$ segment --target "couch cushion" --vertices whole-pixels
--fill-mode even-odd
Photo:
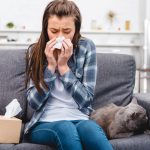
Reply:
[[[141,135],[132,136],[128,138],[124,138],[111,140],[110,141],[115,150],[150,150],[150,136],[148,135],[141,134]]]
[[[25,70],[26,64],[25,59],[26,55],[25,54],[25,50],[0,50],[0,115],[3,115],[5,112],[5,106],[13,100],[11,99],[17,98],[23,110],[18,116],[18,117],[22,119],[24,117],[26,108],[26,102],[25,95],[26,91],[25,86]]]
[[[134,57],[129,55],[123,54],[118,54],[102,53],[98,53],[97,56],[97,66],[98,64],[97,79],[95,93],[94,100],[92,104],[95,109],[108,103],[112,102],[118,105],[124,105],[128,104],[132,96],[134,86],[135,78],[135,67],[136,69]]]
[[[15,147],[14,145],[14,150],[55,150],[50,147],[51,146],[46,145],[42,145],[29,143],[23,143],[19,144],[18,143]]]
[[[0,144],[0,150],[14,150],[14,144]]]

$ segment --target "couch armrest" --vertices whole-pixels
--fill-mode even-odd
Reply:
[[[145,108],[147,112],[148,118],[148,126],[150,129],[150,93],[137,93],[139,94],[134,94],[134,95],[137,99],[138,100],[138,104]]]

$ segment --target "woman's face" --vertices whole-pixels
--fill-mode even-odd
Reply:
[[[49,39],[49,40],[53,38],[56,38],[60,36],[64,36],[66,39],[70,39],[72,41],[73,38],[75,33],[75,25],[74,18],[70,16],[65,17],[67,16],[65,16],[60,18],[55,15],[54,15],[50,17],[49,16],[48,22],[48,26],[47,31]]]

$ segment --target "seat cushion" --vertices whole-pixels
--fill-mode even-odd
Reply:
[[[14,150],[55,150],[50,147],[51,146],[43,145],[29,143],[23,143],[19,144],[18,143],[15,147],[14,145]]]
[[[14,150],[14,144],[0,144],[0,150]]]
[[[128,138],[124,138],[111,140],[110,141],[113,146],[115,150],[149,150],[150,148],[150,136],[148,135],[140,134],[142,135],[136,135]]]
[[[114,103],[118,105],[124,105],[128,104],[132,96],[135,80],[135,69],[136,69],[134,57],[130,55],[122,54],[99,53],[98,53],[97,56],[97,64],[98,68],[97,73],[97,77],[95,93],[94,100],[92,104],[95,109],[104,105],[107,103]]]
[[[25,50],[0,50],[0,115],[2,115],[4,114],[6,110],[5,109],[6,105],[11,102],[16,97],[21,105],[23,111],[17,117],[23,119],[26,109],[26,100],[25,95],[26,91],[25,86],[25,77],[26,59],[26,54]]]

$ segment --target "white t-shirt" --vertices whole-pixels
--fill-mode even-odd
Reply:
[[[58,74],[57,77],[55,80],[55,87],[53,91],[51,91],[51,93],[52,97],[50,97],[45,105],[45,109],[39,121],[47,121],[49,122],[63,120],[88,120],[89,116],[83,113],[78,109],[78,105],[75,101],[72,96],[64,87],[64,86],[59,78]]]

